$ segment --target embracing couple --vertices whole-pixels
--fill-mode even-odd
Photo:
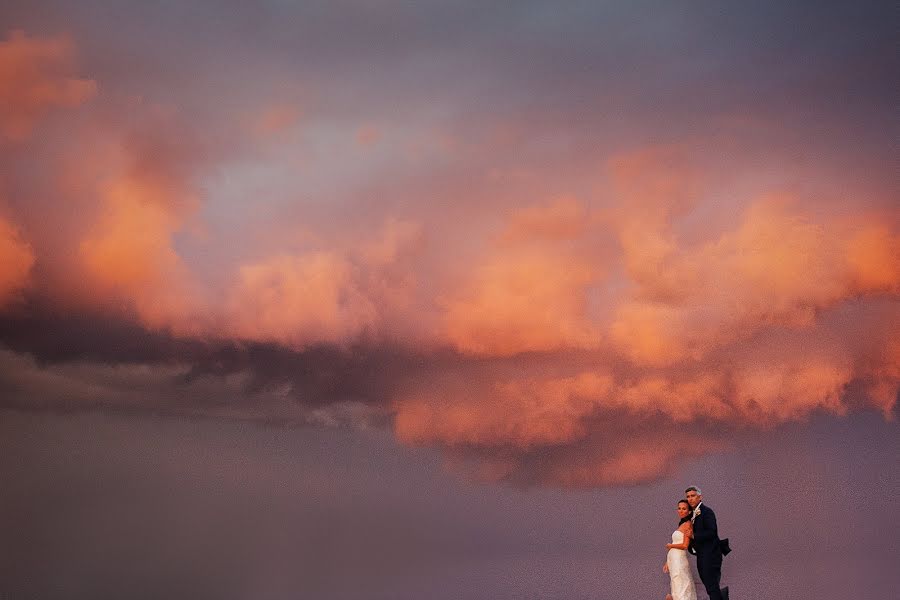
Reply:
[[[719,540],[715,512],[703,503],[701,490],[697,487],[692,485],[685,490],[685,498],[677,502],[677,511],[679,518],[679,525],[672,535],[672,543],[665,544],[668,549],[667,559],[663,569],[670,575],[671,593],[666,596],[667,600],[697,600],[696,591],[687,556],[688,552],[696,555],[698,571],[710,600],[729,600],[728,587],[719,589],[723,556],[731,551],[727,540]]]

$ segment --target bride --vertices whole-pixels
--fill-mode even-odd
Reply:
[[[687,500],[682,500],[677,503],[677,513],[679,517],[679,524],[677,530],[672,533],[672,543],[665,544],[668,549],[666,562],[662,570],[670,575],[671,589],[671,594],[667,596],[667,600],[696,600],[696,592],[688,558],[687,549],[692,535],[691,510]]]

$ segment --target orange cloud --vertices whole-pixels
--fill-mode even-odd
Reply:
[[[660,442],[665,439],[692,440],[695,456],[723,446],[721,434],[699,435],[700,429],[768,428],[823,412],[840,415],[864,405],[892,414],[900,376],[887,365],[896,347],[865,335],[829,312],[847,304],[896,295],[900,289],[898,236],[882,220],[861,217],[850,223],[813,217],[791,198],[767,197],[751,204],[730,230],[709,232],[690,245],[679,240],[677,223],[696,205],[700,178],[665,150],[655,149],[613,164],[619,207],[603,211],[621,241],[621,280],[597,278],[600,257],[590,240],[601,232],[579,201],[564,199],[518,211],[494,239],[486,258],[444,304],[444,334],[457,350],[483,361],[469,373],[415,384],[393,403],[396,437],[407,444],[442,447],[454,468],[491,480],[523,480],[569,486],[633,484],[658,477],[687,456]],[[852,391],[861,385],[868,397]],[[884,325],[884,315],[871,316]]]
[[[413,221],[392,218],[386,221],[378,237],[364,245],[362,252],[363,257],[368,264],[379,266],[389,265],[398,262],[411,251],[415,254],[422,245],[424,233],[421,224]]]
[[[587,210],[578,200],[563,197],[546,204],[527,207],[513,214],[485,258],[454,293],[449,294],[442,303],[444,310],[444,334],[455,347],[466,353],[507,356],[525,352],[543,352],[571,348],[596,348],[600,342],[599,328],[590,315],[589,294],[601,271],[598,257],[578,243],[588,230]]]
[[[607,375],[583,373],[574,377],[544,380],[527,379],[502,381],[484,389],[461,385],[430,396],[415,396],[396,402],[395,431],[401,441],[412,444],[438,444],[446,446],[495,447],[512,447],[520,450],[571,443],[584,437],[587,432],[584,421],[607,395],[612,385],[612,379]]]
[[[197,336],[281,345],[300,352],[311,346],[399,343],[401,359],[423,366],[382,385],[382,397],[396,393],[388,405],[372,404],[393,416],[396,437],[404,443],[439,447],[452,462],[472,466],[478,477],[571,486],[633,484],[661,476],[685,458],[685,445],[696,455],[721,446],[721,432],[745,428],[764,429],[822,412],[838,415],[863,406],[894,414],[899,376],[900,348],[885,331],[896,319],[896,310],[873,315],[864,332],[851,317],[837,314],[844,306],[893,301],[900,290],[900,243],[889,219],[861,216],[849,224],[831,220],[782,199],[764,198],[749,205],[725,231],[705,231],[685,242],[701,201],[703,178],[670,148],[653,148],[610,161],[615,205],[601,207],[604,231],[594,209],[606,199],[561,196],[511,213],[494,228],[468,227],[464,234],[482,233],[451,257],[429,242],[428,221],[388,218],[371,238],[329,243],[327,227],[303,240],[316,248],[303,252],[284,250],[254,258],[237,256],[222,268],[234,275],[221,294],[202,295],[174,241],[199,206],[190,184],[192,159],[177,135],[121,136],[125,146],[98,160],[76,185],[82,194],[105,181],[71,229],[78,232],[76,274],[91,307],[124,307],[146,328],[164,328],[176,336]],[[0,304],[23,288],[35,257],[10,226],[0,229]],[[295,113],[274,111],[259,123],[269,133],[291,125]],[[438,221],[457,240],[466,239],[453,219]],[[332,420],[329,405],[316,412],[322,423]],[[618,238],[613,258],[602,236]],[[487,204],[481,210],[488,224],[497,216]],[[475,261],[464,262],[481,243],[485,249]],[[283,400],[292,394],[288,383],[278,391]],[[704,426],[720,433],[700,436]],[[858,387],[865,398],[847,396]]]
[[[702,181],[698,170],[689,163],[683,148],[675,145],[653,145],[631,152],[620,154],[609,160],[607,166],[612,178],[615,195],[624,211],[620,214],[636,219],[649,219],[666,221],[675,215],[684,213],[697,203]]]
[[[320,251],[298,256],[282,255],[239,267],[239,279],[231,297],[228,328],[232,334],[242,338],[277,342],[288,346],[301,348],[310,344],[326,342],[347,343],[377,323],[378,311],[360,284],[358,269],[351,261],[333,252]]]
[[[565,240],[578,239],[585,234],[589,225],[588,212],[582,203],[572,197],[561,197],[545,205],[538,205],[525,208],[514,214],[509,225],[501,235],[501,240],[505,242],[519,242],[539,239],[556,240]]]
[[[0,133],[9,140],[18,141],[26,138],[40,119],[54,108],[78,106],[96,94],[96,82],[74,77],[73,61],[74,55],[72,44],[67,38],[30,38],[20,31],[13,31],[9,39],[0,43]]]
[[[651,371],[625,379],[617,384],[610,401],[610,405],[643,416],[663,415],[669,420],[676,423],[684,423],[700,419],[725,421],[734,414],[726,399],[727,389],[727,377],[723,371],[706,371],[677,375],[669,373]]]
[[[724,443],[712,436],[701,436],[676,430],[650,430],[631,432],[625,437],[611,436],[605,444],[602,439],[578,453],[567,453],[545,465],[540,474],[538,483],[567,487],[627,486],[649,482],[664,476],[686,461],[707,453],[724,448]]]
[[[500,252],[476,270],[467,286],[446,303],[445,332],[448,339],[461,351],[476,354],[511,355],[524,352],[551,351],[566,348],[592,348],[599,344],[599,332],[588,316],[588,289],[596,277],[596,268],[576,256],[556,255],[537,250]]]
[[[302,116],[302,110],[297,106],[290,104],[277,104],[269,107],[263,110],[252,119],[252,128],[254,132],[262,136],[270,136],[284,131],[296,125],[300,120]]]
[[[19,234],[10,223],[0,217],[0,308],[2,308],[15,298],[18,293],[24,288],[27,283],[31,269],[35,262],[35,258],[32,250],[28,244],[22,240]]]
[[[425,233],[420,223],[408,220],[388,219],[375,239],[363,245],[359,252],[359,261],[364,267],[365,280],[363,284],[374,304],[379,307],[384,333],[391,333],[393,337],[408,340],[421,340],[429,337],[429,328],[424,323],[431,320],[432,310],[422,305],[419,295],[421,291],[420,276],[417,269],[425,244]]]
[[[208,311],[201,301],[200,291],[187,266],[175,248],[175,235],[181,232],[200,204],[190,187],[190,172],[196,160],[193,154],[194,145],[182,128],[174,129],[169,116],[146,115],[147,126],[142,129],[120,134],[109,147],[100,171],[103,177],[91,192],[95,192],[97,208],[83,227],[77,247],[77,259],[83,279],[76,283],[75,302],[131,312],[144,325],[154,329],[163,328],[182,335],[198,335],[206,326],[199,317]]]
[[[612,180],[615,203],[612,213],[618,225],[620,239],[624,253],[623,261],[630,278],[644,285],[653,282],[655,293],[662,297],[678,294],[678,283],[666,281],[663,263],[678,245],[670,227],[673,217],[683,214],[696,204],[702,188],[700,174],[685,160],[683,151],[675,146],[653,146],[634,152],[622,154],[610,160],[607,165]]]
[[[698,436],[689,429],[695,421],[717,415],[727,424],[735,411],[722,400],[725,378],[705,375],[681,381],[652,374],[642,378],[619,381],[609,373],[584,371],[569,377],[523,377],[485,383],[476,378],[456,381],[432,381],[421,387],[434,391],[411,394],[394,403],[396,437],[405,444],[438,446],[446,451],[452,467],[480,479],[518,481],[575,487],[602,485],[628,485],[651,480],[669,471],[677,462],[723,446],[716,436]]]
[[[409,314],[416,299],[417,279],[410,262],[419,252],[423,243],[421,226],[415,222],[389,218],[376,235],[347,249],[321,249],[302,254],[283,254],[240,265],[224,313],[224,334],[252,340],[275,342],[296,348],[323,343],[345,344],[362,337],[389,335],[395,338],[421,337],[421,332],[411,330],[421,325],[417,317]]]
[[[847,386],[859,375],[848,356],[830,351],[802,354],[779,347],[772,357],[750,350],[750,359],[700,365],[692,370],[647,370],[614,374],[602,370],[577,372],[570,376],[515,376],[495,371],[492,375],[422,382],[393,404],[395,436],[405,444],[442,447],[458,469],[488,480],[525,480],[563,486],[625,485],[649,481],[666,473],[679,461],[725,447],[723,433],[734,428],[765,428],[805,419],[818,412],[842,415],[852,408],[846,396]],[[881,393],[898,393],[896,372],[892,378],[881,378],[872,389],[869,405],[883,410]]]
[[[610,331],[611,337],[634,361],[665,364],[688,358],[697,360],[716,347],[748,336],[765,327],[812,327],[819,311],[860,295],[894,293],[900,288],[900,272],[897,259],[900,240],[880,225],[868,223],[849,227],[839,223],[815,223],[797,213],[789,212],[781,201],[763,200],[750,207],[737,229],[721,235],[719,239],[691,249],[669,245],[663,258],[652,256],[642,270],[634,295],[619,305]],[[676,290],[665,294],[659,290]]]
[[[176,328],[187,325],[194,300],[189,292],[189,273],[174,248],[172,236],[181,228],[183,219],[171,206],[169,191],[144,178],[126,175],[109,183],[103,193],[103,209],[100,217],[80,244],[78,253],[94,298],[109,300],[117,299],[130,304],[144,323],[153,328],[165,327]]]
[[[882,411],[886,419],[893,419],[900,389],[900,302],[894,302],[886,305],[879,318],[866,325],[859,324],[861,343],[854,358],[854,371],[866,390],[868,403]]]
[[[727,344],[714,329],[724,324],[716,320],[701,333],[723,343],[717,353],[702,353],[677,363],[619,364],[614,347],[568,356],[557,353],[555,359],[518,357],[500,362],[483,362],[477,371],[454,378],[419,382],[393,404],[396,436],[404,443],[444,448],[453,466],[477,478],[569,486],[628,485],[654,479],[671,470],[679,461],[724,447],[722,432],[735,428],[764,429],[807,418],[816,413],[842,414],[866,406],[881,410],[889,419],[894,409],[900,380],[900,346],[888,332],[870,336],[865,329],[840,320],[823,324],[818,318],[801,328],[773,327],[772,332],[753,336],[737,333],[738,344]],[[690,454],[674,450],[665,440],[692,440]],[[890,323],[892,311],[871,313],[872,325]],[[771,286],[787,295],[784,274],[775,272]],[[682,329],[655,333],[678,340],[686,334]],[[865,398],[850,389],[858,381],[867,392]],[[811,295],[809,282],[799,282],[798,290]],[[832,303],[835,297],[825,288],[820,298]],[[851,268],[844,282],[857,281]],[[713,433],[698,435],[697,430],[708,427]],[[871,290],[885,290],[883,281]],[[701,321],[705,311],[691,317]],[[699,344],[709,340],[688,338]]]
[[[851,231],[844,245],[846,266],[851,280],[851,288],[863,293],[878,291],[900,293],[900,235],[892,233],[888,227],[882,224],[872,223]]]
[[[769,425],[803,418],[818,409],[835,414],[843,414],[847,410],[841,400],[843,387],[851,381],[851,367],[814,358],[779,364],[769,364],[762,366],[749,366],[738,370],[733,379],[734,387],[732,402],[743,420]]]
[[[591,422],[600,415],[613,413],[640,422],[660,419],[674,426],[700,421],[738,424],[771,425],[803,419],[818,409],[840,415],[848,409],[842,398],[843,389],[854,376],[848,360],[822,355],[777,361],[762,359],[756,362],[732,367],[702,368],[692,372],[648,371],[617,376],[601,371],[582,371],[567,377],[523,377],[484,382],[477,380],[430,383],[426,387],[440,389],[430,394],[415,393],[396,401],[395,426],[398,437],[406,443],[491,448],[503,447],[526,451],[540,447],[572,444],[590,436]]]

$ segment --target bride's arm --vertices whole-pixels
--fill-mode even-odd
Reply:
[[[690,542],[690,539],[692,535],[692,531],[690,527],[682,527],[678,528],[683,532],[683,542],[680,544],[667,543],[666,546],[669,549],[674,549],[687,550]]]

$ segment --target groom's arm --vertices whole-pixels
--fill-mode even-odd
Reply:
[[[717,539],[717,526],[715,514],[712,509],[708,509],[703,510],[696,520],[700,526],[698,527],[696,521],[694,528],[694,541],[702,543]]]

